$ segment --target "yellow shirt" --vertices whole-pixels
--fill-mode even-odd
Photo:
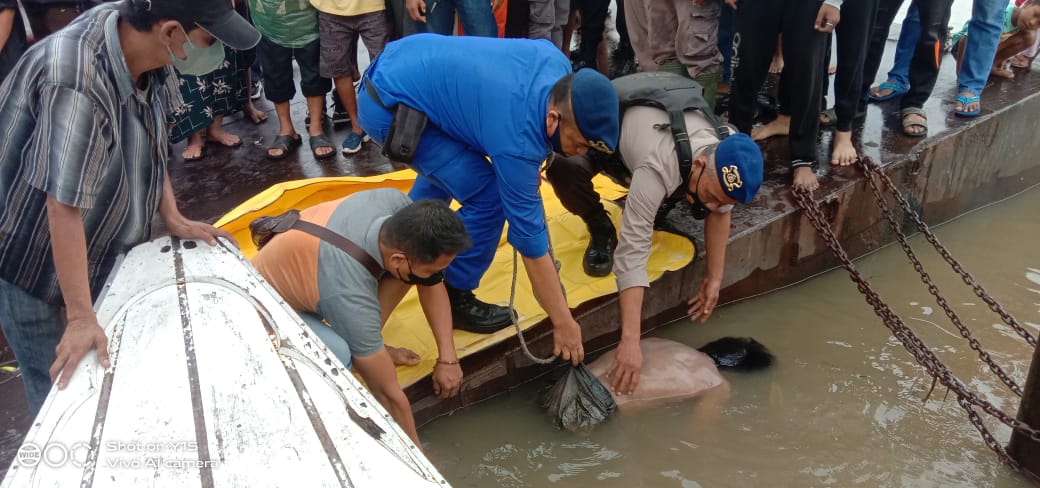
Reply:
[[[385,10],[385,0],[310,0],[313,7],[322,12],[329,14],[341,16],[355,16]]]

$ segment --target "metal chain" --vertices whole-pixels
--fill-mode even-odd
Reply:
[[[903,208],[905,213],[913,219],[917,227],[926,239],[952,268],[973,291],[980,299],[984,301],[993,312],[999,315],[1004,323],[1009,326],[1031,346],[1036,349],[1038,342],[1037,338],[1027,330],[998,302],[989,295],[938,240],[921,218],[897,189],[887,174],[882,170],[878,164],[868,158],[862,158],[860,164],[864,172],[869,176],[876,175],[893,195]]]
[[[968,389],[949,369],[913,332],[877,293],[862,276],[834,234],[822,212],[807,191],[796,189],[793,196],[803,209],[807,218],[849,274],[852,280],[884,324],[903,345],[914,358],[930,375],[956,394],[960,405],[965,409],[972,424],[980,433],[986,443],[1004,463],[1017,470],[1021,467],[1011,458],[1003,447],[993,437],[974,408],[978,407],[1004,424],[1028,436],[1036,442],[1040,442],[1040,432],[1003,411]]]
[[[1013,392],[1019,397],[1023,395],[1021,387],[998,365],[994,361],[988,352],[983,349],[981,344],[973,335],[950,306],[947,300],[941,294],[937,286],[933,281],[914,252],[881,191],[874,179],[875,175],[881,172],[873,169],[867,169],[869,163],[862,162],[866,173],[866,179],[874,196],[876,205],[884,214],[896,236],[900,245],[920,276],[922,282],[927,286],[929,293],[935,297],[937,303],[944,311],[946,315],[957,328],[960,333],[968,342],[971,348],[978,353],[979,357],[1000,380]],[[940,246],[945,252],[945,247]]]

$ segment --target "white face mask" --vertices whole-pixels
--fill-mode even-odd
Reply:
[[[730,212],[734,206],[731,204],[727,204],[729,205],[725,205],[718,207],[715,211],[715,213],[725,214]]]
[[[205,75],[219,68],[223,61],[225,56],[223,44],[220,40],[215,39],[213,43],[208,47],[202,48],[195,46],[188,37],[182,26],[181,31],[185,34],[186,42],[182,45],[187,59],[181,59],[176,57],[168,45],[167,48],[174,66],[181,74],[197,76]]]

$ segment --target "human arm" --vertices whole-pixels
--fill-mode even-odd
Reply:
[[[0,51],[4,48],[14,30],[14,22],[17,20],[16,9],[8,7],[0,7]]]
[[[421,306],[432,331],[438,350],[438,361],[435,363],[432,378],[435,393],[442,399],[452,397],[459,393],[463,376],[462,370],[458,362],[453,335],[452,319],[450,305],[444,283],[433,286],[416,286]]]
[[[405,7],[413,21],[425,23],[427,10],[426,4],[424,0],[406,0]]]
[[[52,195],[47,196],[47,214],[50,236],[61,236],[61,239],[52,239],[52,252],[56,273],[66,308],[67,326],[56,349],[56,359],[49,371],[52,383],[60,376],[59,389],[65,389],[83,355],[96,347],[98,362],[105,368],[110,367],[105,331],[99,325],[93,308],[88,276],[86,239],[80,209],[60,202]]]
[[[840,12],[839,8],[841,4],[842,0],[827,0],[821,5],[816,19],[814,25],[816,30],[820,32],[829,33],[833,31],[840,21]]]
[[[725,255],[729,237],[731,216],[730,212],[723,213],[711,212],[705,220],[705,239],[707,255],[707,270],[697,294],[687,302],[690,307],[688,311],[691,321],[695,321],[699,318],[702,324],[710,317],[717,303],[722,279],[724,273]]]
[[[539,303],[547,313],[553,326],[554,347],[553,354],[559,356],[566,361],[571,361],[575,366],[584,361],[584,351],[582,342],[580,326],[573,317],[567,304],[559,278],[552,257],[547,253],[536,258],[523,257],[523,262],[531,283],[532,289]]]
[[[168,230],[174,236],[187,239],[200,239],[211,245],[217,245],[216,237],[222,237],[233,243],[236,242],[232,235],[224,230],[202,222],[190,220],[184,217],[179,211],[169,175],[165,174],[159,212]]]
[[[361,376],[372,395],[388,412],[401,428],[412,440],[417,446],[421,447],[409,401],[397,379],[396,369],[390,356],[384,347],[370,355],[364,356],[352,355],[353,366]]]

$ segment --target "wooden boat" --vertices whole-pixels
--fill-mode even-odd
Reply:
[[[103,370],[92,353],[83,359],[65,391],[52,390],[2,484],[2,488],[49,486],[281,487],[290,486],[369,487],[447,487],[445,480],[367,391],[311,333],[235,248],[225,242],[212,247],[200,242],[164,237],[134,248],[119,265],[97,304],[98,318],[109,336],[111,368]]]

